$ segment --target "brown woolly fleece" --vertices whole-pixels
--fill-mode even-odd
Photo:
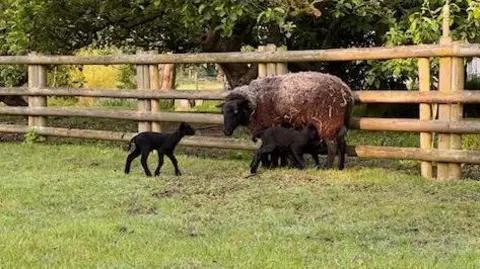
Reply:
[[[269,127],[285,123],[289,123],[296,127],[304,126],[312,123],[316,128],[320,136],[324,139],[334,139],[344,124],[348,127],[348,121],[349,121],[354,102],[354,98],[351,90],[341,79],[333,75],[317,72],[300,72],[257,79],[253,81],[247,86],[238,87],[231,91],[227,99],[235,98],[235,96],[241,95],[250,101],[251,108],[254,110],[249,128],[253,130],[264,127]]]

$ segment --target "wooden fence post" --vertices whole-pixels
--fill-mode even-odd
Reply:
[[[452,93],[463,92],[465,84],[464,79],[464,58],[453,57],[452,60],[452,78],[451,89]],[[463,106],[461,103],[451,104],[450,113],[450,121],[458,121],[462,120],[463,116]],[[455,163],[451,163],[449,166],[449,180],[456,180],[462,178],[461,164]],[[450,141],[450,149],[462,150],[462,134],[451,134]],[[458,46],[460,42],[455,42],[453,46]]]
[[[258,76],[259,78],[266,77],[267,75],[267,68],[265,63],[259,63],[258,66]],[[258,52],[265,52],[265,46],[259,46],[258,48]]]
[[[277,63],[276,70],[277,74],[284,74],[288,73],[288,64],[286,63]],[[277,47],[277,51],[285,51],[287,50],[287,46]]]
[[[149,65],[143,65],[144,73],[143,71],[144,80],[143,78],[144,85],[144,89],[149,89],[150,87],[150,78]],[[144,111],[147,112],[151,112],[151,100],[149,99],[145,99],[144,101],[143,99],[144,107]],[[147,131],[151,131],[152,129],[152,123],[147,121],[146,123],[145,121],[145,127]]]
[[[439,91],[447,94],[451,91],[452,79],[452,57],[441,57],[440,60],[439,85]],[[450,45],[452,42],[451,38],[449,34],[449,5],[448,0],[444,7],[443,12],[444,17],[443,24],[443,35],[440,41],[440,44],[445,45]],[[449,180],[449,163],[437,163],[437,179],[442,180]],[[439,133],[438,138],[438,149],[442,150],[446,150],[450,149],[450,134],[446,133]],[[440,121],[450,121],[450,104],[439,104],[439,113],[438,117]]]
[[[148,65],[137,65],[136,70],[137,68],[137,88],[140,89],[144,90],[148,88],[149,86],[149,70]],[[146,99],[138,99],[138,111],[141,112],[146,112],[151,110],[151,107],[150,100]],[[147,121],[143,121],[138,123],[138,132],[143,132],[152,130],[151,129],[151,123]],[[137,50],[137,55],[139,55],[143,54],[143,50]]]
[[[276,71],[277,64],[275,63],[268,63],[266,64],[267,68],[267,76],[269,76],[276,75],[277,73],[277,69]],[[272,44],[267,44],[266,48],[266,52],[275,52],[276,50],[276,45]]]
[[[43,88],[47,87],[47,71],[46,66],[42,65],[38,65],[37,68],[38,75],[38,79],[37,84],[38,88]],[[37,97],[36,98],[36,105],[40,107],[47,107],[47,97],[45,96],[39,96]],[[43,127],[47,125],[47,119],[48,118],[40,116],[42,117],[38,117],[38,120],[37,125]]]
[[[419,92],[426,92],[430,91],[430,64],[428,58],[420,58],[418,60]],[[423,132],[420,135],[420,149],[431,149],[432,139],[432,134]],[[432,162],[421,161],[421,173],[422,177],[427,178],[432,178],[433,174],[432,169]],[[430,104],[420,104],[420,120],[431,120],[432,113]]]
[[[29,90],[33,90],[36,86],[38,73],[37,70],[37,65],[28,65],[28,88]],[[35,97],[33,96],[29,96],[27,97],[28,101],[28,107],[32,109],[35,105]],[[32,127],[36,125],[36,117],[34,116],[28,116],[28,126]],[[33,56],[37,54],[33,52],[29,54],[29,56]]]
[[[47,85],[47,76],[46,67],[42,65],[28,65],[28,84],[29,90],[33,90],[41,88],[45,88]],[[28,104],[30,108],[39,107],[47,107],[47,96],[28,96]],[[35,126],[42,127],[46,126],[46,116],[28,116],[28,122],[29,126]],[[37,55],[37,53],[33,52],[29,55]]]
[[[160,88],[159,74],[158,65],[150,65],[149,67],[150,85],[150,89],[155,90],[159,90]],[[159,99],[152,99],[151,102],[151,111],[154,112],[158,112],[159,110],[160,104]],[[151,125],[151,130],[155,132],[161,132],[162,130],[160,122],[152,122]],[[152,55],[156,53],[156,51],[149,51],[149,54],[153,54]]]

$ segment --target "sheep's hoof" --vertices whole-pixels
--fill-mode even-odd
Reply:
[[[323,169],[325,170],[329,170],[333,168],[333,166],[330,166],[327,165],[323,166]]]
[[[249,178],[257,175],[256,173],[252,173],[249,175],[245,176],[245,178]]]
[[[180,176],[183,174],[179,171],[176,171],[175,174],[176,176]]]

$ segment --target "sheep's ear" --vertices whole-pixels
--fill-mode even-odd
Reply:
[[[244,99],[239,102],[239,106],[247,108],[249,108],[249,104],[250,102],[246,99]]]

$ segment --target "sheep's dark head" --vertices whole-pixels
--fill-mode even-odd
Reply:
[[[247,126],[250,122],[250,116],[253,110],[250,108],[249,101],[244,98],[236,98],[234,99],[229,99],[225,102],[217,106],[221,108],[224,119],[223,129],[225,136],[231,136],[236,128],[240,125]]]
[[[183,135],[194,135],[195,133],[195,129],[188,124],[182,121],[179,127],[180,131]]]

